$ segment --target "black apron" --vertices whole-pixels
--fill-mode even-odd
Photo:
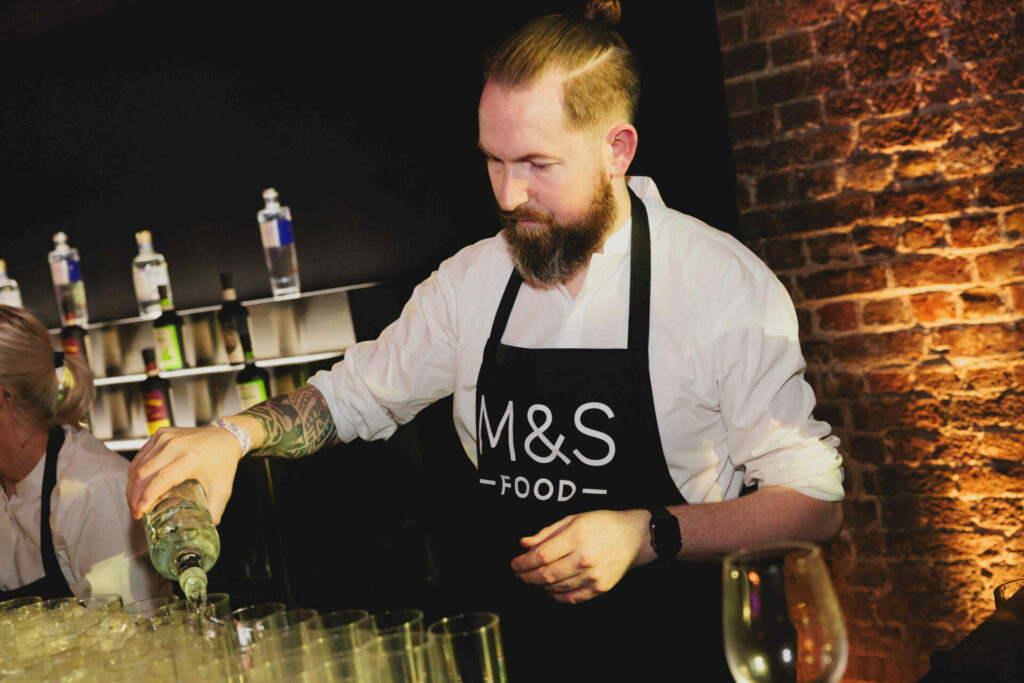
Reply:
[[[721,562],[653,564],[631,569],[613,589],[583,604],[559,604],[541,588],[517,580],[508,563],[526,550],[517,541],[571,514],[594,510],[624,510],[686,503],[670,476],[661,444],[650,381],[648,350],[650,307],[650,236],[646,208],[631,190],[632,218],[628,344],[627,349],[525,349],[500,343],[522,280],[513,270],[495,317],[478,378],[476,412],[479,500],[486,514],[479,540],[481,559],[489,565],[467,583],[476,593],[473,607],[498,611],[510,681],[650,681],[667,674],[672,680],[730,681],[721,644]]]
[[[40,545],[44,575],[40,579],[10,591],[0,591],[0,601],[31,596],[39,596],[45,599],[68,597],[73,595],[60,567],[54,546],[50,522],[51,506],[51,494],[56,485],[57,479],[56,471],[59,452],[65,440],[65,433],[62,427],[58,426],[51,430],[48,437],[41,491]]]

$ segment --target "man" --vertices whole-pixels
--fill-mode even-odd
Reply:
[[[617,3],[591,3],[589,18],[547,17],[532,22],[510,38],[489,63],[479,107],[479,137],[503,227],[501,234],[460,251],[417,287],[401,316],[375,341],[355,346],[329,373],[320,373],[304,388],[273,399],[210,427],[160,430],[133,461],[128,498],[138,515],[167,487],[189,476],[202,481],[217,520],[228,499],[237,460],[247,452],[298,457],[340,440],[385,438],[427,404],[454,392],[455,424],[466,453],[477,466],[479,485],[466,514],[480,520],[479,533],[466,540],[480,559],[464,570],[462,606],[499,611],[513,680],[616,679],[648,680],[668,664],[698,680],[728,680],[721,647],[719,558],[736,548],[788,538],[822,542],[837,534],[841,524],[841,460],[827,426],[810,418],[814,397],[805,381],[792,304],[780,283],[759,260],[732,238],[664,206],[651,179],[626,177],[639,140],[633,125],[639,82],[633,57],[606,24],[617,18]],[[759,490],[740,497],[745,483]]]

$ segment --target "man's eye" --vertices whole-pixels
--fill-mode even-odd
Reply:
[[[552,164],[544,162],[531,162],[531,167],[535,169],[542,170],[550,168]]]

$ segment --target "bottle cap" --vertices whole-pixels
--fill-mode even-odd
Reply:
[[[231,272],[221,272],[220,275],[221,288],[224,289],[233,288],[233,278]]]
[[[263,191],[262,195],[267,207],[278,207],[278,198],[279,196],[277,192],[274,188],[268,188]]]

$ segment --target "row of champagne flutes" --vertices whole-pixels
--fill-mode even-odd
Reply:
[[[497,615],[486,613],[466,614],[443,618],[425,627],[423,612],[413,609],[372,613],[354,609],[321,614],[311,609],[287,609],[283,603],[262,603],[232,610],[228,594],[212,593],[199,611],[178,598],[156,598],[122,606],[119,596],[103,596],[86,600],[23,598],[0,603],[0,676],[43,681],[293,681],[361,683],[397,683],[500,682],[506,680]]]

